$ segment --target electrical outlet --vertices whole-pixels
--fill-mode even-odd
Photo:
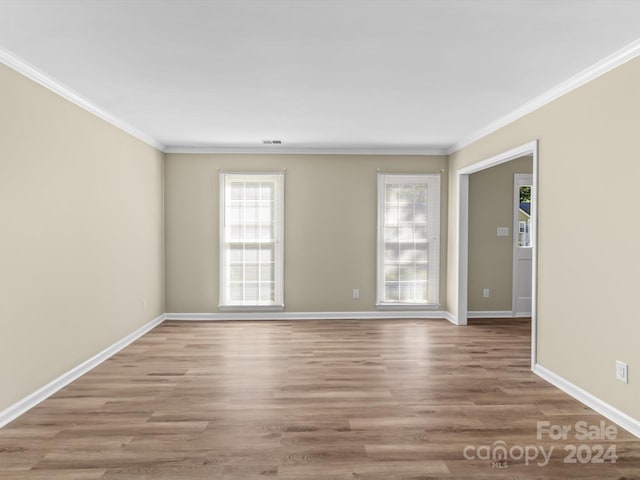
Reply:
[[[353,289],[352,298],[355,299],[359,299],[359,289]]]
[[[616,379],[621,381],[625,383],[628,383],[628,364],[624,362],[620,361],[616,361]]]
[[[490,289],[486,288],[483,291],[483,297],[485,298],[489,298],[490,296]]]

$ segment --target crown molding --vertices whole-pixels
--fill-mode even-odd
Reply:
[[[466,138],[452,145],[447,151],[447,155],[451,155],[474,142],[490,134],[568,93],[584,85],[589,82],[640,55],[640,38],[563,82],[544,93],[534,98],[510,113],[487,125]]]
[[[167,146],[163,151],[170,154],[259,154],[263,155],[267,154],[296,154],[301,155],[305,154],[314,155],[395,155],[447,155],[448,147],[444,146],[402,147],[374,147],[370,146],[354,147],[289,147],[266,145],[259,147],[227,147],[205,146],[176,146]]]
[[[108,123],[125,132],[158,150],[164,151],[165,146],[149,135],[141,131],[94,104],[88,100],[28,63],[16,55],[0,47],[0,62],[12,69],[59,95],[67,100],[100,118]]]

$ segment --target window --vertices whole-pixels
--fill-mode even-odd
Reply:
[[[439,305],[440,181],[440,175],[434,174],[406,175],[378,174],[378,225],[377,268],[377,305],[382,306],[402,306],[406,305],[435,306]]]
[[[242,174],[229,173],[220,175],[220,307],[283,308],[283,234],[284,174]]]
[[[530,248],[531,244],[530,232],[531,228],[531,185],[518,185],[519,204],[518,215],[518,223],[519,227],[518,244],[519,247]],[[522,178],[521,181],[525,181]]]

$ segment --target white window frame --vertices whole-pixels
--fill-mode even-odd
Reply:
[[[219,173],[220,207],[219,232],[219,310],[267,311],[284,309],[284,176],[284,172],[272,173],[224,173]],[[228,227],[226,223],[226,211],[227,201],[231,195],[226,186],[232,182],[265,182],[266,180],[273,182],[274,190],[274,220],[273,224],[274,232],[273,250],[274,254],[274,300],[270,302],[231,302],[230,285],[230,250],[227,244],[236,242],[228,242]]]
[[[441,179],[441,174],[392,174],[378,173],[377,204],[377,257],[376,304],[379,309],[437,309],[440,305],[440,253]],[[427,241],[429,246],[427,260],[428,269],[427,280],[427,299],[423,301],[385,301],[385,244],[386,186],[393,184],[427,184]]]

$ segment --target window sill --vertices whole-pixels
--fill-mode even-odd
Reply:
[[[221,311],[253,311],[257,312],[266,311],[284,311],[284,305],[219,305],[218,308]]]
[[[375,307],[379,310],[436,310],[441,306],[438,304],[416,304],[394,303],[378,303]]]

